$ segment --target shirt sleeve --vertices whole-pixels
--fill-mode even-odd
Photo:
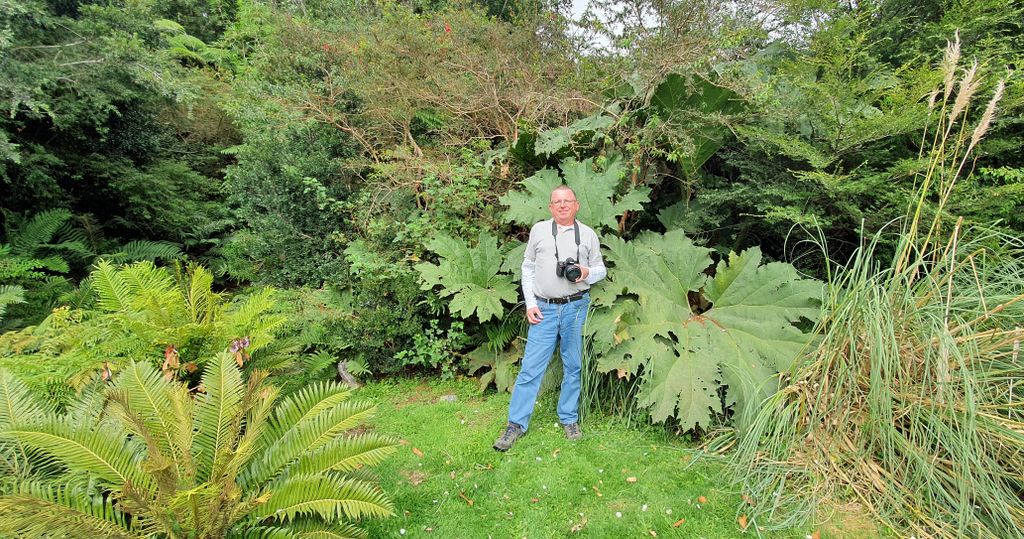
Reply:
[[[537,307],[537,301],[533,289],[534,289],[535,269],[536,265],[534,261],[525,258],[521,268],[522,274],[522,287],[525,304],[527,309]]]
[[[534,284],[536,269],[536,245],[532,229],[524,254],[524,259],[521,268],[521,281],[524,300],[527,309],[537,307],[537,301],[534,292]]]
[[[600,251],[600,242],[595,232],[590,239],[588,262],[587,266],[589,270],[588,276],[584,281],[589,285],[593,285],[607,276],[607,270],[603,261],[603,257]]]

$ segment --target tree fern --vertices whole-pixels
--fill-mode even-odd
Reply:
[[[275,338],[274,332],[285,324],[288,318],[279,314],[271,314],[276,305],[274,298],[275,289],[266,287],[249,296],[234,301],[226,308],[222,317],[224,333],[238,337],[248,336],[250,340],[249,353],[257,352]]]

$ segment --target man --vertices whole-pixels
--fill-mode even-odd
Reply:
[[[522,284],[526,307],[526,316],[530,324],[527,343],[520,372],[512,393],[508,423],[505,431],[494,444],[495,450],[506,451],[527,431],[541,382],[557,343],[563,364],[563,377],[557,411],[568,440],[578,440],[583,436],[578,423],[582,345],[582,330],[590,300],[588,291],[591,285],[604,278],[607,272],[600,251],[600,243],[595,231],[574,219],[580,206],[572,189],[562,184],[551,193],[549,208],[553,219],[537,223],[532,227],[522,266]]]

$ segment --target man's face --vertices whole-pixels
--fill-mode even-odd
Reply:
[[[558,190],[553,192],[550,199],[549,210],[557,222],[564,224],[572,222],[579,209],[579,204],[572,191],[566,190]]]

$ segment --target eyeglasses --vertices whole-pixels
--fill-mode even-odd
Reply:
[[[555,201],[551,201],[550,204],[552,206],[570,206],[577,203],[577,201],[575,200],[559,200]]]

